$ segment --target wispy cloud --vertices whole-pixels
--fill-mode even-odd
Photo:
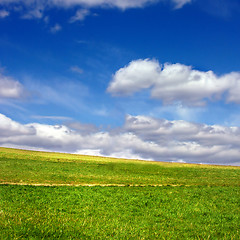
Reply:
[[[10,15],[10,12],[9,12],[5,10],[0,10],[0,18],[4,18]]]
[[[112,81],[109,85],[107,91],[113,95],[118,96],[125,96],[133,94],[144,89],[151,89],[151,97],[163,101],[164,104],[172,104],[178,102],[185,105],[192,106],[202,106],[206,104],[206,99],[209,101],[219,100],[225,98],[226,102],[240,103],[240,95],[238,94],[240,90],[240,72],[232,72],[218,77],[214,72],[210,71],[205,72],[192,69],[192,67],[177,63],[178,64],[169,64],[169,63],[162,65],[156,60],[144,59],[146,60],[139,59],[141,60],[132,61],[126,66],[117,71],[113,77]]]
[[[206,0],[199,0],[195,2],[197,3],[197,5],[206,12],[212,15],[225,18],[228,18],[235,14],[239,14],[240,12],[240,2],[237,0],[210,0],[212,1]]]
[[[89,14],[90,16],[90,11],[87,9],[79,9],[73,17],[71,17],[70,22],[71,23],[78,21],[83,21]]]
[[[175,9],[179,9],[183,7],[183,6],[192,2],[192,0],[172,0],[173,3],[175,7]]]
[[[136,8],[141,8],[150,4],[153,4],[158,2],[162,2],[164,0],[90,0],[92,1],[86,0],[53,0],[53,4],[68,7],[73,6],[80,5],[88,7],[116,7],[121,9]],[[190,0],[168,0],[168,2],[171,2],[176,5],[177,8],[179,8],[192,1]]]
[[[50,32],[54,34],[62,30],[61,24],[60,26],[57,22],[53,27],[50,28]]]
[[[90,95],[88,87],[77,81],[72,81],[68,79],[68,81],[59,77],[56,81],[52,80],[51,85],[47,85],[42,83],[41,81],[37,82],[36,79],[33,82],[31,76],[26,82],[27,87],[34,93],[34,97],[32,100],[32,104],[38,104],[53,105],[57,106],[77,112],[81,109],[82,110],[88,110],[88,106],[85,102],[88,97]]]
[[[74,66],[70,67],[70,69],[71,71],[76,73],[81,74],[84,72],[83,69],[79,68],[81,67],[75,66]]]
[[[21,17],[24,19],[41,19],[43,17],[43,13],[44,9],[42,7],[40,8],[36,8],[38,7],[35,8],[30,10]]]
[[[93,110],[90,112],[94,115],[101,116],[103,117],[104,116],[109,116],[109,112],[108,111],[105,107],[101,107],[101,108]]]
[[[39,119],[37,120],[42,119],[57,120],[64,121],[68,121],[72,120],[72,118],[63,116],[47,116],[33,115],[35,116],[31,116],[31,118],[35,119]]]
[[[29,19],[36,18],[44,18],[44,13],[47,9],[60,8],[68,9],[69,8],[78,7],[82,8],[76,12],[76,15],[71,18],[70,22],[78,21],[82,21],[85,17],[89,15],[90,13],[89,9],[98,7],[101,8],[118,8],[124,10],[131,8],[142,8],[146,6],[160,2],[165,2],[165,0],[90,0],[92,1],[86,0],[47,0],[43,1],[35,0],[0,0],[0,6],[6,9],[1,10],[6,12],[1,13],[4,15],[10,11],[16,10],[23,16],[21,17]],[[167,2],[173,4],[175,9],[182,8],[186,4],[190,3],[193,0],[167,0]]]

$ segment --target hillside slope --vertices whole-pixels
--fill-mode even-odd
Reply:
[[[240,216],[239,212],[240,204],[240,168],[219,166],[182,164],[118,159],[77,155],[41,152],[0,148],[0,239],[117,239],[226,239],[240,239],[239,226]]]
[[[203,165],[174,163],[141,161],[90,156],[32,151],[4,148],[0,148],[0,183],[32,184],[59,185],[136,185],[153,185],[183,185],[232,186],[240,186],[240,167],[223,166]]]

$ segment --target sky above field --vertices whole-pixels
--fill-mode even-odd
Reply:
[[[239,0],[56,0],[0,0],[0,146],[53,151],[164,161],[240,165],[240,4]]]

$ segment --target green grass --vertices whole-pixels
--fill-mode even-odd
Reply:
[[[44,187],[22,186],[6,186],[1,186],[0,217],[0,229],[3,239],[116,239],[239,239],[239,223],[240,193],[238,188],[234,187],[123,187]]]
[[[0,183],[24,183],[57,184],[113,184],[136,185],[177,185],[228,186],[240,186],[240,167],[198,165],[154,162],[138,161],[88,156],[66,154],[38,152],[1,148],[0,149]]]
[[[37,152],[0,148],[0,208],[0,239],[117,239],[240,239],[240,167],[235,167],[148,162],[97,157],[52,153]],[[24,186],[19,184],[71,184],[74,186]],[[73,185],[98,184],[99,186],[89,187]],[[117,186],[100,186],[105,184],[112,184]],[[15,183],[20,185],[10,185]]]

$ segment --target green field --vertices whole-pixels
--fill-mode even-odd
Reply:
[[[140,161],[55,153],[39,152],[0,148],[0,239],[240,239],[240,167],[198,165]]]

